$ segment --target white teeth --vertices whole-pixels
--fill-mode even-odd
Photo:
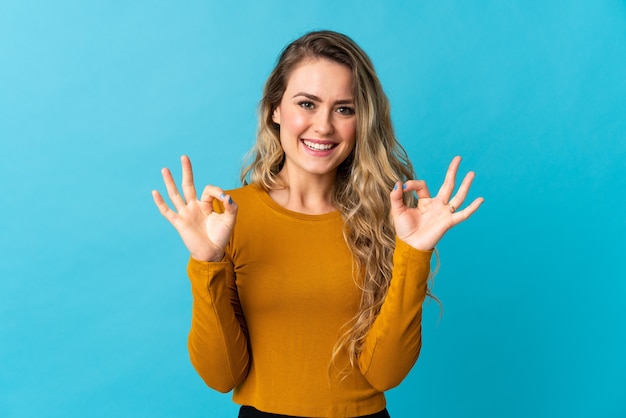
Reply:
[[[315,150],[320,150],[320,151],[332,149],[331,148],[335,145],[331,144],[321,144],[303,140],[303,143],[309,148]]]

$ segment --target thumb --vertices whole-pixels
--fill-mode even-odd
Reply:
[[[225,214],[236,215],[238,208],[237,204],[235,203],[229,194],[222,194],[221,196],[221,200],[220,202],[223,207],[223,211]]]

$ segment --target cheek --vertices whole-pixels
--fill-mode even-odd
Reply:
[[[347,123],[346,125],[342,127],[342,136],[346,139],[352,142],[352,146],[353,148],[356,141],[356,123],[357,122],[353,121],[351,123]]]
[[[283,111],[281,119],[281,128],[286,128],[290,131],[297,131],[301,129],[306,126],[305,118],[298,112],[291,109],[287,109]]]

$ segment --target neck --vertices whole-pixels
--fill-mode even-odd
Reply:
[[[270,190],[269,194],[276,203],[289,210],[296,212],[308,214],[322,214],[332,212],[336,210],[332,204],[332,195],[335,182],[335,175],[318,176],[316,175],[305,176],[306,178],[299,176],[290,176],[287,170],[283,169],[279,174],[280,181],[285,184],[285,188]]]

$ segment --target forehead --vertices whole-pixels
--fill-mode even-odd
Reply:
[[[352,72],[350,68],[342,64],[329,60],[321,58],[310,58],[304,60],[293,69],[287,80],[286,92],[292,92],[296,90],[314,94],[337,95],[352,96],[353,82]]]

